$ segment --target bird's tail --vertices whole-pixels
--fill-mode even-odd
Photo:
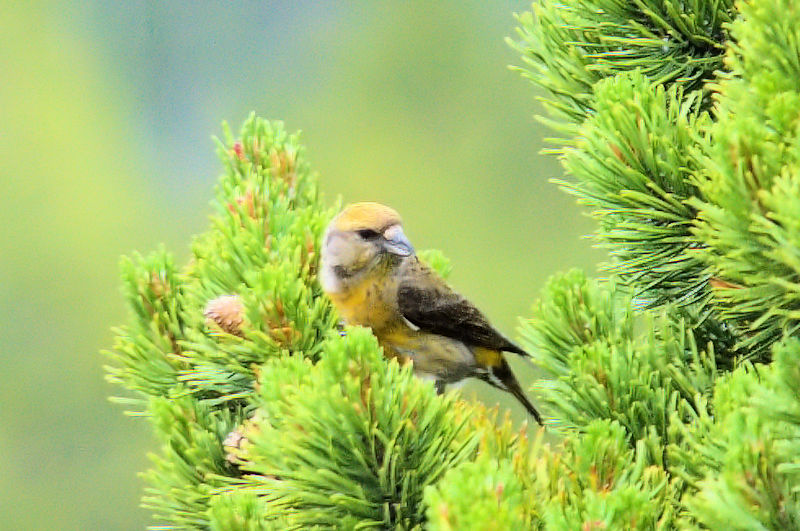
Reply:
[[[528,412],[536,421],[540,425],[544,425],[541,416],[538,411],[529,400],[522,390],[515,378],[514,377],[513,385],[508,387],[508,391],[523,405]]]
[[[543,425],[541,416],[535,407],[529,400],[525,394],[505,359],[501,358],[501,364],[495,367],[489,367],[485,375],[482,375],[482,379],[493,386],[510,393],[513,396],[520,402],[539,425]]]

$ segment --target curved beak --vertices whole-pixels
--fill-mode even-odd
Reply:
[[[400,225],[393,225],[384,231],[383,236],[385,240],[383,244],[384,249],[389,252],[396,255],[405,257],[414,254],[414,248],[405,235]]]

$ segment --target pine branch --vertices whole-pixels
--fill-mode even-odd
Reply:
[[[162,250],[145,259],[137,256],[121,263],[131,315],[129,326],[120,330],[111,357],[109,380],[123,385],[143,399],[132,404],[143,404],[164,444],[162,456],[153,458],[157,466],[146,475],[152,485],[143,503],[176,529],[210,528],[212,515],[220,522],[231,517],[227,508],[234,499],[241,500],[243,515],[264,502],[227,493],[231,481],[238,480],[242,472],[227,460],[223,440],[255,412],[254,395],[259,367],[271,359],[296,356],[315,361],[321,357],[323,338],[336,328],[336,315],[316,282],[319,240],[333,212],[324,206],[296,136],[288,135],[279,123],[270,123],[252,116],[245,122],[238,140],[226,129],[225,143],[220,142],[218,150],[226,170],[219,182],[211,230],[194,241],[192,262],[180,271],[169,254]],[[258,528],[267,521],[262,518],[250,522]],[[224,501],[214,501],[225,492]]]
[[[613,254],[612,281],[592,281],[576,270],[553,278],[521,330],[522,342],[546,375],[533,388],[547,411],[550,431],[564,437],[551,448],[540,431],[531,439],[491,411],[434,392],[433,386],[412,376],[412,367],[386,361],[369,330],[337,327],[337,316],[316,282],[320,238],[333,213],[323,201],[298,140],[278,124],[250,117],[237,140],[228,130],[218,149],[226,171],[218,183],[211,229],[193,242],[191,263],[180,269],[166,250],[122,260],[124,291],[131,312],[128,326],[118,329],[107,378],[133,392],[126,401],[150,419],[162,445],[150,472],[144,502],[169,529],[431,528],[436,529],[800,529],[800,423],[799,302],[800,196],[797,131],[800,102],[800,9],[788,0],[713,1],[573,0],[543,3],[518,19],[528,76],[551,93],[546,103],[569,136],[561,152],[571,180],[560,183],[591,209],[599,223],[598,238]],[[444,275],[451,268],[441,253],[427,252],[423,258]]]
[[[769,354],[769,347],[785,334],[796,334],[800,328],[800,250],[800,182],[797,177],[800,164],[796,118],[800,112],[800,60],[800,12],[793,1],[742,2],[743,17],[730,28],[737,44],[730,48],[725,61],[730,73],[714,87],[718,91],[716,114],[718,118],[703,146],[705,171],[701,183],[704,200],[692,202],[701,211],[697,235],[709,249],[702,256],[711,266],[717,281],[714,296],[723,318],[736,327],[742,336],[741,349],[751,357],[762,359]]]
[[[625,430],[618,424],[606,421],[593,421],[587,428],[583,437],[567,439],[556,452],[542,443],[541,436],[530,443],[524,440],[514,446],[517,453],[496,461],[484,453],[475,462],[465,463],[451,470],[439,484],[427,491],[430,527],[436,530],[469,529],[543,529],[562,530],[587,529],[669,529],[674,517],[671,506],[667,501],[673,497],[673,491],[667,483],[664,470],[648,465],[647,451],[641,444],[635,449],[630,448]]]
[[[305,529],[311,526],[330,528],[352,528],[358,526],[411,529],[424,521],[423,491],[426,486],[434,483],[449,469],[474,455],[475,435],[464,427],[471,411],[451,397],[438,398],[431,383],[413,377],[410,366],[400,368],[395,361],[387,366],[372,334],[365,329],[347,329],[345,337],[335,335],[326,341],[324,358],[316,366],[296,357],[285,358],[264,366],[260,378],[260,392],[257,400],[260,416],[245,432],[248,443],[238,455],[249,486],[267,501],[267,518],[283,518],[290,528]]]
[[[520,53],[526,66],[520,69],[524,76],[543,88],[548,94],[541,99],[563,129],[570,130],[569,124],[579,124],[596,110],[592,89],[598,81],[626,72],[639,70],[655,85],[678,85],[687,96],[708,103],[708,92],[705,85],[721,67],[727,38],[726,25],[735,17],[734,0],[707,1],[637,0],[628,2],[615,0],[569,0],[557,2],[547,0],[533,4],[532,11],[517,17],[519,42],[510,41]]]
[[[748,367],[738,370],[717,385],[714,402],[718,404],[716,422],[710,426],[708,435],[697,450],[715,456],[709,471],[684,502],[690,511],[686,518],[690,525],[697,525],[712,529],[800,529],[800,493],[797,488],[800,477],[798,458],[800,447],[800,395],[797,391],[797,379],[800,375],[798,356],[800,344],[795,338],[779,343],[774,350],[775,362],[769,366]]]
[[[696,211],[687,201],[700,195],[692,179],[697,167],[694,155],[698,133],[707,127],[710,118],[700,110],[699,99],[685,96],[678,85],[666,90],[661,86],[652,87],[650,81],[642,75],[625,73],[599,82],[595,87],[595,114],[584,121],[574,142],[563,150],[564,167],[577,181],[559,183],[582,203],[588,206],[599,225],[596,240],[610,251],[613,261],[607,268],[626,285],[632,286],[637,296],[649,306],[659,306],[667,303],[704,306],[710,296],[707,267],[697,254],[700,246],[692,232]]]
[[[285,529],[321,525],[344,528],[367,524],[402,529],[416,528],[425,520],[424,490],[457,463],[474,458],[478,435],[465,427],[472,409],[451,397],[438,397],[430,384],[414,378],[409,368],[386,363],[374,337],[366,330],[338,330],[336,313],[316,282],[320,239],[333,213],[324,204],[296,136],[286,134],[280,124],[249,117],[236,140],[227,129],[218,151],[226,169],[217,187],[210,230],[194,240],[191,262],[181,270],[163,249],[146,258],[123,259],[122,268],[131,324],[119,330],[108,371],[110,380],[127,388],[140,398],[119,399],[143,410],[136,413],[149,417],[162,442],[161,454],[153,456],[154,468],[145,474],[149,487],[143,501],[171,529]],[[451,266],[440,252],[426,251],[420,257],[446,277]]]

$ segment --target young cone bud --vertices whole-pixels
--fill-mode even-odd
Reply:
[[[208,302],[204,311],[204,315],[207,319],[209,326],[213,323],[225,332],[234,335],[241,337],[242,333],[241,329],[243,321],[244,308],[239,295],[224,295],[216,298]]]
[[[239,464],[240,460],[238,456],[238,452],[247,441],[241,427],[239,427],[229,433],[223,441],[223,446],[226,452],[226,460],[233,464]]]

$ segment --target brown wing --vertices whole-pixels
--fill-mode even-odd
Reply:
[[[398,305],[403,316],[416,326],[425,331],[459,340],[469,345],[487,348],[495,350],[512,352],[528,357],[526,352],[507,339],[494,328],[477,308],[465,298],[451,289],[429,268],[415,260],[409,266],[398,286]]]

